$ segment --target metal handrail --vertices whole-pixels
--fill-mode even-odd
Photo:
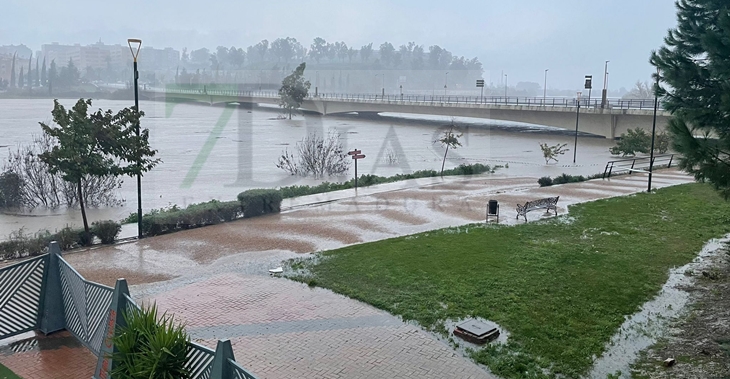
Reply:
[[[508,105],[538,107],[578,107],[578,98],[560,98],[486,96],[418,95],[397,94],[393,95],[372,94],[322,93],[313,94],[309,93],[307,100],[368,101],[394,103],[427,103],[431,105],[435,103],[444,104],[478,104]],[[146,91],[151,92],[201,94],[212,96],[258,97],[269,98],[279,98],[278,91],[246,91],[199,88],[193,89],[155,88],[151,87]],[[580,99],[580,106],[587,109],[652,109],[654,105],[654,99],[608,99],[604,105],[601,99]]]
[[[666,161],[666,167],[670,168],[675,154],[662,154],[660,155],[655,155],[652,161],[652,157],[638,157],[616,160],[607,162],[602,178],[604,179],[611,176],[614,172],[622,172],[627,171],[630,175],[635,171],[645,171],[637,169],[637,161],[640,166],[647,165],[647,167],[656,167],[658,162]]]

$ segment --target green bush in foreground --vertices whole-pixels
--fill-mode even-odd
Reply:
[[[571,206],[569,216],[513,226],[464,226],[347,247],[322,253],[314,259],[304,261],[296,279],[323,287],[375,306],[407,320],[414,320],[425,328],[446,334],[444,320],[479,316],[498,323],[510,333],[509,343],[503,347],[477,349],[472,355],[477,362],[487,364],[496,375],[505,378],[550,378],[556,375],[568,378],[582,377],[592,364],[592,357],[601,355],[611,337],[628,316],[639,310],[642,304],[654,297],[668,278],[669,269],[691,262],[707,240],[730,233],[730,204],[722,199],[709,184],[688,184],[630,196],[613,198]]]
[[[280,191],[272,189],[255,189],[242,192],[238,196],[243,212],[244,218],[256,217],[264,214],[280,212],[282,196]]]
[[[173,317],[164,314],[159,318],[157,309],[154,304],[152,307],[140,310],[133,309],[124,313],[126,325],[118,329],[113,338],[114,346],[116,350],[112,356],[114,363],[111,374],[113,378],[166,378],[183,379],[190,378],[190,374],[185,367],[189,339],[182,325],[175,323]]]

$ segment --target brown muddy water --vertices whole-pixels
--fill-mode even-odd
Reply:
[[[320,181],[309,178],[292,177],[275,166],[282,151],[296,149],[296,143],[309,133],[326,133],[331,130],[339,132],[346,149],[359,148],[367,157],[359,162],[358,174],[373,174],[387,176],[427,169],[439,169],[444,151],[435,141],[451,119],[447,117],[434,117],[388,114],[375,118],[365,118],[354,115],[335,116],[299,115],[292,120],[278,119],[279,110],[270,108],[249,109],[188,104],[168,104],[161,102],[141,102],[141,108],[146,113],[141,126],[149,129],[151,146],[158,150],[163,163],[144,176],[142,184],[143,209],[161,208],[176,204],[181,206],[213,199],[233,200],[239,192],[251,188],[268,188],[298,184],[316,184]],[[463,131],[462,147],[449,151],[445,168],[452,168],[464,163],[478,163],[510,166],[493,174],[501,177],[554,176],[564,173],[589,175],[602,171],[607,161],[612,159],[607,149],[614,144],[606,139],[587,136],[578,137],[577,165],[572,164],[573,133],[569,131],[552,128],[479,119],[456,118]],[[0,100],[0,161],[5,161],[11,149],[29,142],[41,132],[38,122],[50,122],[53,101],[41,99]],[[22,227],[30,233],[42,229],[56,230],[66,225],[80,225],[79,211],[36,209],[22,214],[0,214],[0,239],[6,238],[9,233]],[[90,221],[106,219],[121,219],[136,210],[136,181],[128,177],[117,195],[127,201],[123,207],[89,210]],[[558,164],[545,165],[539,145],[542,141],[549,144],[567,143],[571,151],[562,156]],[[92,107],[116,110],[133,105],[126,101],[96,100]],[[397,155],[398,163],[388,164],[385,158],[390,150]],[[355,172],[351,166],[349,176],[326,179],[331,182],[349,180]],[[73,106],[74,100],[60,100],[66,107]]]

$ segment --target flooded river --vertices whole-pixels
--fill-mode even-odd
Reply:
[[[275,166],[284,149],[295,150],[297,142],[310,133],[326,133],[334,129],[341,134],[346,150],[359,149],[367,156],[358,163],[358,174],[373,174],[386,176],[426,169],[440,170],[444,149],[433,142],[451,121],[450,117],[437,117],[389,114],[376,118],[365,118],[354,115],[332,116],[300,115],[291,120],[279,118],[279,110],[270,108],[211,107],[206,105],[141,102],[141,108],[146,114],[141,125],[150,130],[150,142],[163,162],[142,179],[143,210],[177,204],[181,206],[213,199],[233,200],[239,192],[251,188],[269,188],[297,184],[317,184],[315,179],[293,177]],[[589,136],[578,137],[577,165],[573,165],[573,133],[565,130],[479,119],[457,118],[456,122],[464,133],[461,139],[462,147],[449,151],[445,168],[452,168],[463,163],[477,163],[508,166],[495,174],[503,177],[554,176],[564,173],[588,175],[603,171],[606,161],[612,159],[608,151],[613,141]],[[37,123],[51,120],[52,100],[36,99],[0,100],[0,161],[5,161],[10,150],[29,142],[42,131]],[[29,233],[44,229],[55,230],[67,225],[80,225],[80,211],[37,209],[24,215],[0,214],[0,239],[4,239],[11,231],[24,227]],[[90,221],[105,219],[120,219],[136,210],[136,180],[127,177],[117,196],[127,201],[123,207],[89,210]],[[571,151],[562,156],[559,163],[546,165],[539,146],[542,141],[549,144],[567,143]],[[129,101],[96,100],[92,107],[115,110],[132,105]],[[326,179],[330,181],[343,181],[352,177],[354,170],[351,166],[349,177]],[[397,155],[397,163],[387,163],[387,155]],[[63,105],[73,106],[74,100],[62,100]]]

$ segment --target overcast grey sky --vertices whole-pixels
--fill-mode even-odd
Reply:
[[[545,68],[549,69],[548,88],[580,88],[585,75],[594,75],[597,87],[602,87],[604,61],[609,59],[610,88],[631,87],[635,81],[649,79],[652,70],[648,62],[650,51],[660,46],[667,30],[676,24],[674,2],[670,0],[483,0],[449,1],[414,0],[391,1],[377,0],[360,1],[292,0],[262,1],[228,0],[209,1],[167,0],[93,0],[4,0],[0,26],[0,45],[24,43],[37,51],[44,42],[91,44],[99,40],[109,44],[125,42],[128,37],[142,38],[145,45],[160,47],[214,48],[219,45],[245,47],[265,38],[271,41],[279,37],[295,37],[307,48],[318,35],[329,41],[342,40],[355,48],[374,41],[374,47],[387,40],[397,46],[411,40],[427,46],[437,44],[460,56],[479,57],[486,71],[485,78],[498,82],[503,69],[509,76],[509,82],[530,81],[542,83]]]

